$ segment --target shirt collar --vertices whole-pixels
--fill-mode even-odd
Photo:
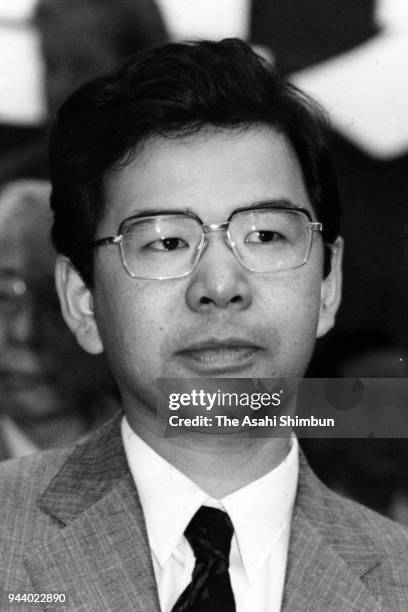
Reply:
[[[124,416],[122,423],[122,437],[129,467],[138,490],[145,517],[150,546],[159,564],[162,568],[179,543],[189,522],[201,505],[210,505],[225,509],[232,521],[243,566],[248,578],[252,577],[290,521],[296,493],[298,474],[298,441],[293,437],[290,451],[285,459],[274,469],[260,478],[219,500],[213,499],[196,484],[157,453],[134,432]]]
[[[8,457],[13,458],[26,456],[40,451],[41,449],[33,442],[30,439],[12,419],[7,416],[3,416],[1,419],[0,424],[2,431],[5,446],[6,446]]]

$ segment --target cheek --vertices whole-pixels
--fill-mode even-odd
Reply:
[[[160,284],[132,280],[127,284],[116,282],[98,292],[98,298],[95,302],[95,311],[99,330],[105,350],[113,372],[120,376],[123,371],[131,373],[133,377],[139,377],[150,378],[152,372],[161,370],[160,360],[165,344],[172,311],[171,300]]]
[[[282,367],[285,363],[291,372],[293,366],[298,371],[293,375],[302,376],[315,344],[320,304],[320,278],[316,275],[306,275],[301,271],[296,271],[282,279],[276,277],[265,291],[265,283],[257,292],[259,301],[261,305],[259,317],[265,321],[269,321],[269,334],[273,330],[280,347],[279,357]]]
[[[284,326],[291,324],[299,328],[316,327],[319,315],[321,280],[319,275],[310,273],[306,274],[306,268],[300,268],[299,270],[295,270],[290,274],[277,275],[273,277],[260,278],[254,292],[254,303],[260,303],[268,318],[272,318],[278,323]]]

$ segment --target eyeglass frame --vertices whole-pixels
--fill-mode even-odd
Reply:
[[[170,280],[182,278],[190,275],[195,270],[208,243],[206,239],[207,234],[218,231],[224,231],[226,236],[226,244],[233,253],[239,263],[247,270],[254,273],[274,273],[280,271],[261,272],[250,268],[243,263],[229,234],[229,227],[234,218],[241,213],[250,212],[268,211],[301,213],[307,218],[308,222],[307,226],[309,230],[309,248],[303,261],[297,265],[281,271],[296,269],[306,264],[309,259],[313,241],[313,232],[323,232],[323,224],[318,221],[313,221],[310,210],[303,207],[279,205],[272,203],[264,202],[258,205],[242,207],[234,210],[225,222],[218,224],[204,224],[199,216],[193,212],[172,210],[155,211],[150,214],[144,212],[131,215],[122,220],[118,227],[117,234],[94,240],[92,244],[93,248],[114,244],[119,246],[122,265],[129,276],[136,279],[147,280]],[[180,275],[159,277],[144,277],[133,274],[128,267],[123,251],[123,228],[126,223],[132,220],[160,217],[179,216],[195,219],[201,227],[202,237],[196,248],[197,256],[190,270]]]

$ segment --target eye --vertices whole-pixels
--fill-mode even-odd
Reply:
[[[175,237],[171,237],[167,238],[162,238],[151,242],[144,247],[147,248],[159,251],[172,251],[184,248],[188,248],[188,245],[183,239]]]
[[[255,243],[262,243],[260,244],[274,242],[285,240],[285,237],[281,234],[275,231],[267,230],[259,230],[251,232],[246,238],[244,242]]]

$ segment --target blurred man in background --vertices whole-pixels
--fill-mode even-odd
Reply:
[[[48,178],[47,148],[45,134],[47,127],[55,112],[69,94],[77,87],[86,81],[110,70],[122,63],[131,53],[166,42],[168,37],[164,22],[154,0],[61,0],[39,0],[34,15],[33,22],[39,34],[41,52],[45,69],[44,76],[44,94],[47,112],[47,118],[44,126],[39,127],[38,135],[31,143],[7,152],[0,157],[0,181],[6,181],[21,177],[40,178]]]
[[[20,181],[8,186],[0,195],[0,459],[29,454],[37,450],[74,443],[108,415],[115,404],[99,389],[107,373],[103,360],[91,360],[84,352],[80,351],[63,323],[53,281],[55,254],[49,239],[51,216],[48,203],[50,189],[48,183],[36,181]]]
[[[134,52],[163,43],[167,38],[165,26],[154,0],[67,0],[39,0],[33,21],[40,34],[41,48],[45,65],[45,94],[48,112],[51,117],[69,94],[78,86],[94,77],[109,71],[121,64],[126,57]]]

